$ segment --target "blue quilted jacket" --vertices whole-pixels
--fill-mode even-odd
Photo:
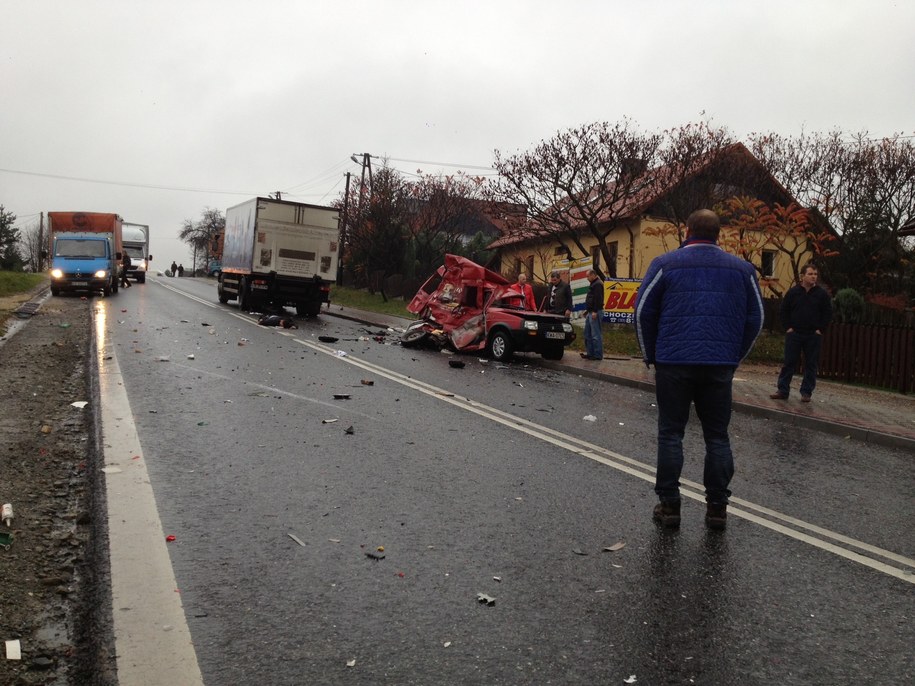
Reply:
[[[723,365],[736,366],[748,354],[761,330],[763,321],[762,300],[754,268],[750,263],[724,252],[718,245],[707,242],[694,242],[653,260],[640,286],[635,303],[635,315],[639,341],[646,364]]]

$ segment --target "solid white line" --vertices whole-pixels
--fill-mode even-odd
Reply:
[[[179,594],[146,465],[117,358],[106,329],[111,311],[109,299],[98,301],[94,314],[98,357],[103,449],[107,500],[113,620],[118,682],[122,686],[202,686],[203,682]]]

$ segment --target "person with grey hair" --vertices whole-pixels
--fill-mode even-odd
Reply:
[[[550,289],[548,294],[546,311],[549,313],[563,315],[567,317],[571,316],[572,304],[572,295],[570,285],[562,280],[560,270],[553,270],[549,276],[549,281]]]
[[[584,340],[586,351],[580,355],[584,359],[598,361],[603,358],[603,346],[601,324],[604,300],[604,284],[594,269],[590,269],[587,274],[587,278],[590,283],[585,301],[585,310]]]

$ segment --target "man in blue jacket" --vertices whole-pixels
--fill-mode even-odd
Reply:
[[[762,298],[753,265],[723,251],[717,244],[720,227],[719,217],[709,209],[694,211],[687,220],[687,237],[680,249],[653,259],[640,286],[635,305],[637,332],[646,365],[654,365],[658,411],[658,442],[655,492],[659,499],[652,517],[665,527],[678,528],[680,521],[679,480],[683,464],[682,442],[692,402],[701,423],[706,446],[704,477],[707,506],[705,521],[708,528],[721,530],[726,527],[726,509],[734,467],[728,432],[732,403],[732,383],[735,369],[752,348],[763,324]]]

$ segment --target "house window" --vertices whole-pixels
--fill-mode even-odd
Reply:
[[[776,251],[769,250],[765,250],[762,252],[761,263],[761,273],[763,277],[775,277],[775,271]]]

